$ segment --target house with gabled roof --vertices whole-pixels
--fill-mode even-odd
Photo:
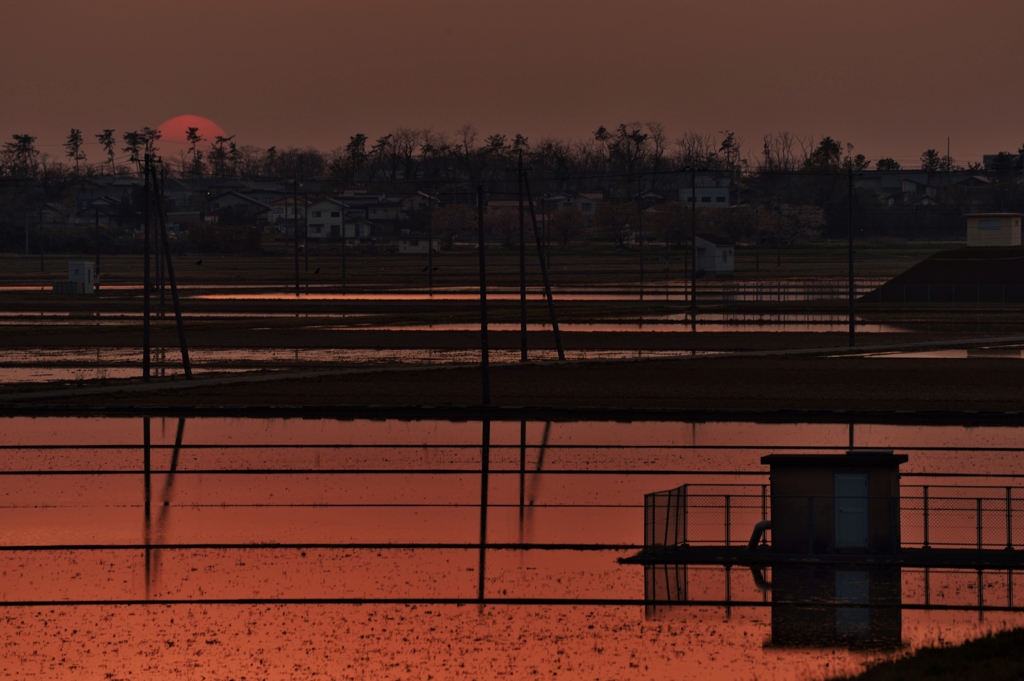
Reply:
[[[218,195],[210,199],[209,204],[210,213],[223,216],[230,216],[236,222],[240,220],[249,221],[253,224],[265,223],[269,222],[272,211],[272,206],[256,200],[246,195],[232,190]]]

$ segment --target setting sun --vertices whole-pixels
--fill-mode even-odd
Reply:
[[[199,134],[205,142],[204,146],[209,145],[218,136],[226,136],[223,128],[216,123],[209,119],[198,115],[188,114],[177,116],[166,121],[158,127],[161,137],[159,145],[169,150],[183,149],[189,146],[187,138],[187,132],[189,128],[197,128]]]

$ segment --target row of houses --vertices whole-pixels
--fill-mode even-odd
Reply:
[[[432,194],[420,191],[401,194],[379,194],[357,187],[338,192],[316,180],[297,184],[285,181],[202,178],[167,178],[163,193],[172,226],[200,222],[215,222],[226,225],[257,225],[269,232],[290,232],[298,221],[307,229],[310,240],[342,239],[383,241],[424,234],[431,207],[476,202],[471,192],[462,187]],[[912,170],[895,172],[868,171],[856,174],[855,185],[860,196],[886,206],[936,206],[953,194],[965,213],[988,210],[994,184],[984,175],[963,171],[940,173]],[[45,204],[39,219],[50,227],[91,224],[130,226],[140,224],[137,205],[144,187],[141,178],[110,176],[88,178],[66,199]],[[728,173],[681,173],[674,196],[647,190],[634,199],[647,207],[673,201],[706,209],[724,209],[754,201],[759,190],[750,178],[739,178]],[[545,215],[567,210],[578,211],[592,225],[604,196],[602,192],[548,193],[537,198],[536,211]],[[487,208],[518,210],[518,197],[506,195],[489,198]]]

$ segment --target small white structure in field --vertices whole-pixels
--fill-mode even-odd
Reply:
[[[399,254],[424,254],[428,253],[428,243],[430,243],[429,239],[403,239],[399,241]],[[432,243],[432,250],[436,253],[440,251],[440,239],[434,239]]]
[[[53,292],[60,294],[92,294],[94,291],[94,263],[85,261],[69,261],[68,266],[68,281],[53,283]]]
[[[978,213],[965,215],[967,223],[967,245],[971,247],[980,247],[1021,246],[1021,223],[1022,215],[1018,213]]]
[[[713,276],[733,276],[735,263],[735,244],[731,240],[709,234],[696,234],[695,238],[696,252],[696,269],[698,273]]]

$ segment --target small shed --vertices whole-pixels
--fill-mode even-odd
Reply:
[[[53,285],[53,292],[60,294],[90,294],[94,292],[94,263],[86,261],[69,261],[68,266],[68,280],[63,282],[55,282]]]
[[[735,268],[735,243],[728,239],[710,234],[696,234],[695,239],[696,253],[696,268],[698,273],[713,276],[732,276]]]
[[[428,253],[428,244],[431,244],[431,240],[425,239],[403,239],[399,241],[399,254],[424,254]],[[434,239],[432,242],[432,251],[436,253],[440,252],[440,239]]]
[[[900,549],[899,499],[900,495],[899,466],[908,460],[907,455],[895,455],[893,450],[851,449],[845,455],[825,454],[774,454],[763,457],[761,461],[770,467],[772,552],[786,554],[892,554]]]
[[[1018,213],[977,213],[966,215],[967,229],[967,246],[972,247],[997,247],[1020,246],[1022,242],[1021,237],[1021,223],[1022,215]]]

